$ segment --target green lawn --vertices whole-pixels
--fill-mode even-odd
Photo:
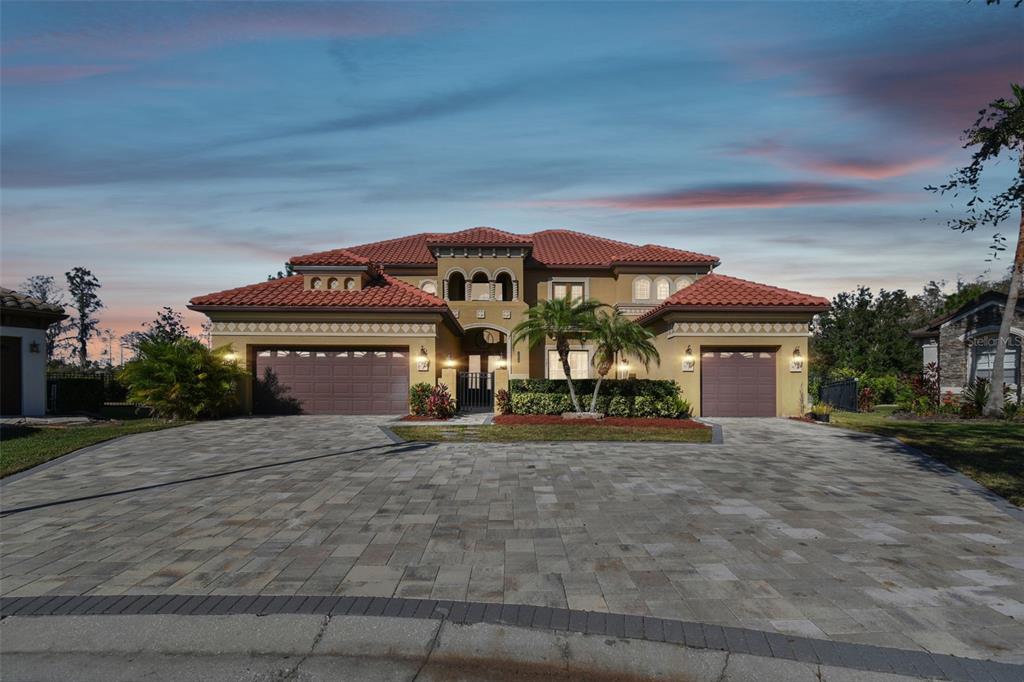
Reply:
[[[475,426],[396,426],[391,429],[404,440],[426,442],[511,442],[534,441],[662,441],[704,443],[711,442],[712,433],[710,429],[696,428],[660,428],[589,426],[577,424],[567,425],[497,425]]]
[[[909,445],[927,453],[936,459],[961,472],[1018,506],[1024,506],[1024,422],[969,420],[946,422],[891,419],[894,408],[888,405],[870,413],[835,412],[830,420],[837,426],[896,438]]]
[[[184,423],[150,419],[140,419],[131,421],[68,426],[64,427],[48,427],[17,425],[0,425],[0,478],[35,466],[83,447],[129,434],[153,431],[180,425]]]

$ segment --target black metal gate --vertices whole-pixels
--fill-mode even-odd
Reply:
[[[489,412],[493,410],[494,398],[493,392],[494,386],[494,373],[478,372],[459,372],[457,376],[457,392],[456,397],[459,410],[465,412]]]
[[[820,401],[841,410],[856,412],[858,408],[858,381],[855,377],[821,384],[819,395]]]

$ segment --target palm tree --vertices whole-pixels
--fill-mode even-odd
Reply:
[[[567,297],[559,299],[541,300],[527,311],[524,319],[513,328],[511,335],[512,346],[525,339],[531,348],[548,338],[552,338],[564,372],[573,406],[577,413],[581,411],[572,380],[569,359],[570,343],[574,341],[581,342],[587,339],[597,310],[605,305],[595,300],[573,300]]]
[[[991,376],[992,392],[985,410],[986,414],[999,414],[1003,409],[1004,358],[1024,272],[1024,87],[1018,84],[1011,84],[1013,95],[1010,99],[1000,98],[981,111],[976,123],[964,132],[965,148],[977,147],[968,165],[956,170],[944,185],[925,187],[929,191],[956,196],[962,191],[970,197],[961,216],[948,221],[949,227],[967,232],[984,225],[995,227],[1008,218],[1014,209],[1020,210],[1020,220],[1008,294],[998,336]],[[1017,153],[1018,172],[1007,189],[986,198],[981,195],[982,171],[989,165],[995,165],[1003,152]],[[1005,250],[1005,238],[996,234],[995,251]]]
[[[596,345],[594,360],[598,375],[589,410],[595,412],[601,383],[616,361],[617,356],[637,358],[648,370],[651,362],[660,363],[660,355],[651,340],[655,336],[653,332],[626,317],[617,311],[597,315],[593,322],[589,337]]]

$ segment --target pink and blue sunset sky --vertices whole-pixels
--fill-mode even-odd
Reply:
[[[637,243],[653,242],[718,255],[725,273],[828,296],[859,284],[916,291],[926,280],[1001,274],[1005,263],[986,263],[992,231],[963,236],[942,227],[949,202],[922,191],[966,158],[958,137],[980,108],[1024,77],[1024,10],[975,2],[540,3],[321,3],[3,3],[1,167],[2,283],[13,288],[31,274],[61,275],[76,264],[90,268],[103,283],[103,326],[120,333],[136,328],[164,304],[180,310],[195,295],[260,281],[292,255],[413,233],[489,225],[512,231],[570,228]]]

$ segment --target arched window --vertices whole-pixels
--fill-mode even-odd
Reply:
[[[327,286],[328,290],[337,290],[339,287],[339,282],[337,278],[332,277],[328,279]]]
[[[634,300],[646,300],[650,298],[651,290],[651,284],[650,280],[644,277],[639,277],[634,280],[633,285],[633,296]]]
[[[659,279],[656,284],[656,298],[659,300],[665,300],[670,294],[670,282],[666,279]]]
[[[310,281],[310,285],[311,289],[322,289],[322,282],[321,278],[317,277],[313,277]]]
[[[498,300],[505,301],[514,301],[514,286],[512,276],[506,272],[499,273],[495,279],[496,285],[496,291],[495,295]]]
[[[421,283],[421,290],[427,293],[432,295],[436,295],[437,291],[436,284],[433,280],[427,280]]]
[[[679,291],[688,285],[689,281],[685,279],[678,279],[675,283],[675,291]]]
[[[345,290],[355,290],[355,278],[346,278],[344,284]]]
[[[483,272],[476,272],[472,277],[471,296],[472,300],[490,300],[490,282],[488,274]]]
[[[448,300],[457,301],[464,301],[466,292],[466,284],[464,275],[460,272],[456,271],[449,274],[448,279]]]

